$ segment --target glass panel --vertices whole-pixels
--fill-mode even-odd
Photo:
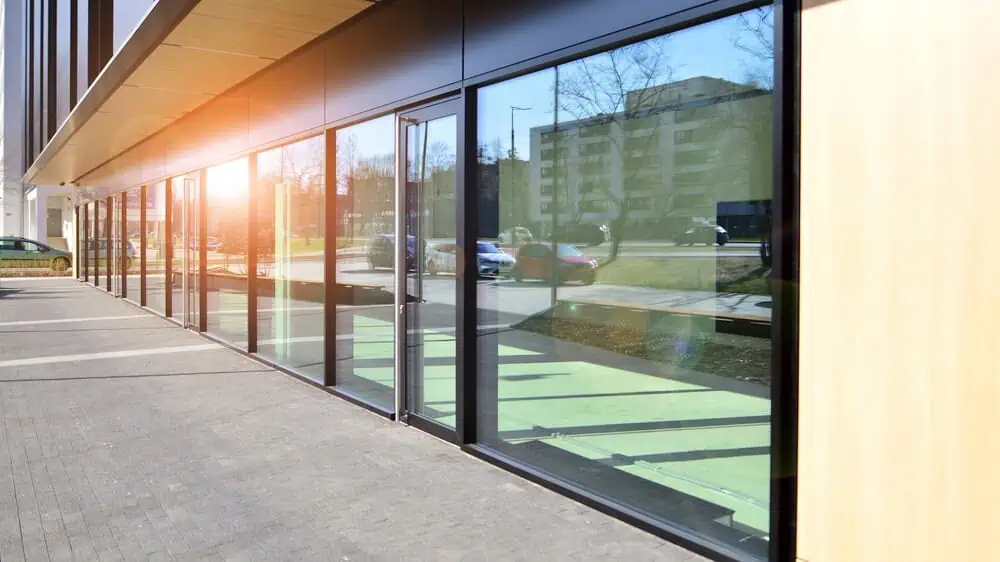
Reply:
[[[245,157],[207,169],[207,202],[206,213],[207,231],[206,245],[207,257],[207,332],[245,349],[247,345],[248,323],[247,255],[249,188],[248,161]]]
[[[198,273],[199,269],[198,256],[198,210],[199,206],[198,181],[198,173],[194,173],[173,179],[171,192],[172,198],[172,237],[174,246],[173,251],[171,283],[172,287],[172,316],[182,321],[187,325],[197,326],[199,322]]]
[[[107,288],[107,248],[106,233],[107,229],[106,218],[106,200],[97,200],[95,203],[95,249],[96,256],[95,261],[95,283],[98,287]]]
[[[407,127],[406,229],[407,241],[407,334],[406,338],[407,406],[409,410],[451,427],[455,427],[456,325],[456,275],[458,266],[456,238],[456,116],[442,118]],[[503,260],[488,248],[489,252],[480,251],[480,268],[484,276],[496,276]]]
[[[140,278],[141,254],[144,250],[141,246],[140,208],[144,202],[140,201],[141,197],[141,189],[137,188],[127,192],[126,207],[127,207],[126,242],[125,270],[127,277],[127,296],[132,302],[140,303],[141,289]]]
[[[772,154],[771,8],[766,7],[483,88],[479,94],[480,234],[516,260],[512,279],[479,283],[479,439],[549,473],[658,519],[685,526],[709,539],[765,558],[769,516],[771,302],[768,265],[761,257],[769,227]]]
[[[282,365],[293,368],[317,381],[322,381],[324,376],[324,260],[325,226],[324,137],[318,136],[261,153],[257,155],[258,199],[258,354]]]
[[[395,172],[395,118],[390,115],[336,131],[337,163],[337,261],[336,265],[337,323],[337,386],[343,390],[387,410],[394,409],[394,302]]]
[[[165,302],[168,285],[166,266],[166,255],[169,241],[166,229],[166,186],[164,181],[147,187],[147,215],[146,219],[147,245],[147,273],[146,277],[147,291],[147,307],[165,315]]]

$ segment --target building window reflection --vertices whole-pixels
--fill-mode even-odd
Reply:
[[[772,63],[762,50],[742,48],[760,37],[737,15],[485,87],[478,94],[480,233],[517,260],[511,279],[479,284],[478,440],[555,476],[658,519],[688,528],[706,538],[760,557],[766,556],[769,518],[771,349],[769,269],[760,257],[772,192]],[[771,7],[754,10],[751,19],[771,23]],[[527,108],[511,123],[511,107]]]

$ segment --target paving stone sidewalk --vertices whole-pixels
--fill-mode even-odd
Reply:
[[[71,279],[4,279],[0,281],[0,558],[3,562],[56,560],[430,560],[629,560],[688,561],[702,558],[476,459],[420,431],[381,418],[206,340]]]

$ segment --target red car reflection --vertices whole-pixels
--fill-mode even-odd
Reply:
[[[551,243],[534,242],[523,245],[519,250],[513,272],[514,280],[521,281],[525,279],[541,279],[561,283],[574,281],[589,285],[595,282],[598,264],[595,259],[586,256],[575,247],[565,244],[558,244],[557,259],[553,260]],[[555,276],[553,270],[554,263],[558,269]]]

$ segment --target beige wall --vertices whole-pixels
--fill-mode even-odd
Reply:
[[[810,562],[995,560],[1000,536],[1000,219],[1000,41],[995,40],[1000,4],[992,0],[806,0],[802,16],[801,305],[801,352],[799,557]]]

